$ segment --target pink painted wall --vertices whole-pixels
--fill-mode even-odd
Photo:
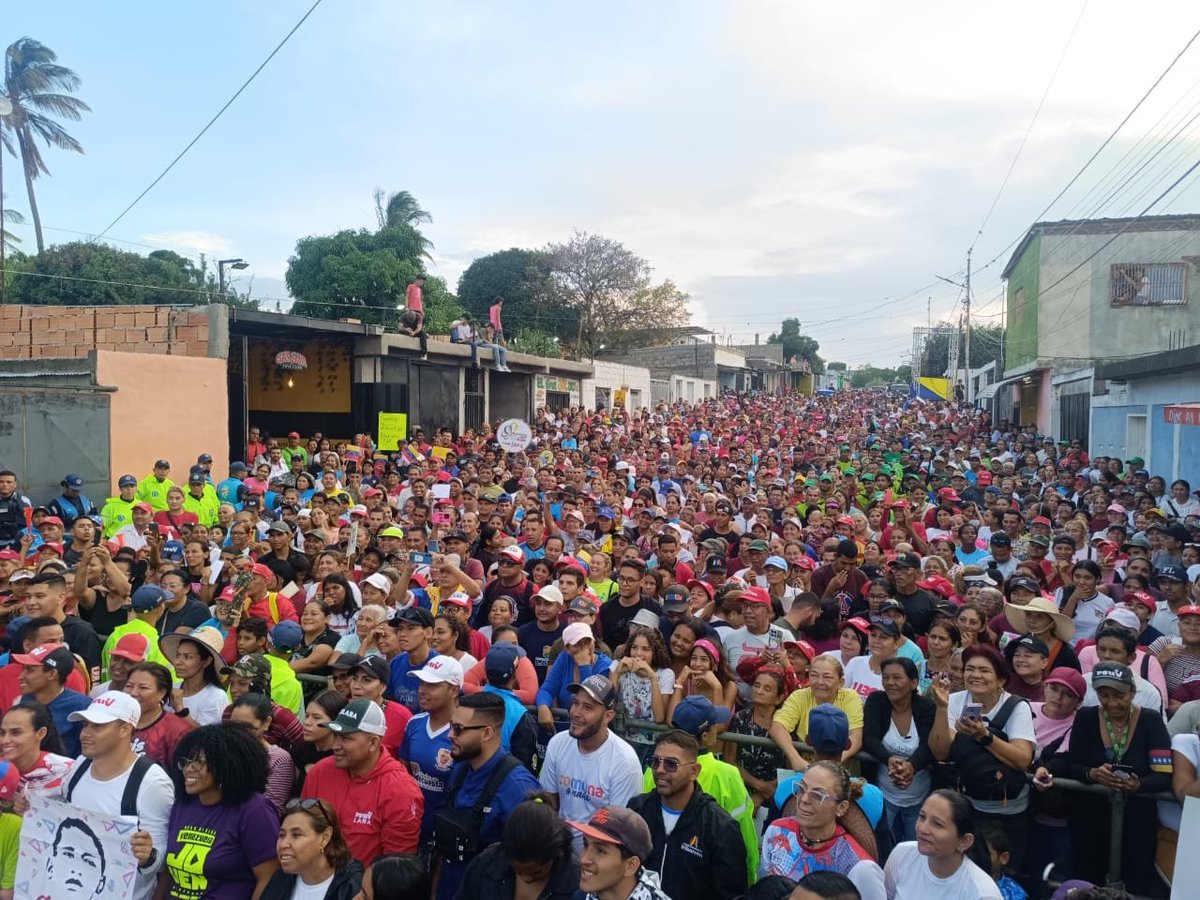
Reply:
[[[227,363],[225,359],[97,350],[97,380],[100,385],[117,389],[111,398],[111,489],[115,495],[117,478],[126,473],[142,478],[151,473],[155,459],[166,458],[171,464],[171,480],[186,485],[188,470],[205,451],[213,456],[212,472],[217,482],[228,475],[228,410]]]
[[[1038,383],[1037,416],[1038,431],[1045,436],[1051,434],[1052,393],[1051,388],[1053,369],[1040,370],[1041,377]]]

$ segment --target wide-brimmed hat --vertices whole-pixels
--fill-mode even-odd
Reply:
[[[1054,633],[1056,638],[1065,642],[1069,641],[1075,632],[1075,624],[1073,620],[1058,610],[1053,602],[1041,597],[1035,597],[1027,604],[1023,606],[1009,603],[1004,604],[1004,612],[1009,622],[1018,634],[1027,634],[1031,633],[1026,621],[1026,612],[1041,612],[1052,616],[1055,622]]]
[[[186,640],[194,642],[210,654],[214,662],[214,668],[217,674],[222,674],[227,666],[221,655],[224,641],[219,630],[211,626],[201,626],[187,633],[171,633],[162,637],[159,642],[160,648],[164,654],[173,657],[182,641]]]

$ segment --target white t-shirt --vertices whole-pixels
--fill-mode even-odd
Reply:
[[[229,704],[229,697],[223,690],[212,684],[206,684],[202,690],[192,695],[185,695],[183,699],[185,708],[189,710],[190,717],[200,725],[220,724],[222,720],[222,713]]]
[[[610,732],[602,745],[591,753],[580,752],[578,741],[564,730],[549,740],[539,782],[543,789],[559,796],[559,816],[566,821],[586,822],[593,813],[609,805],[625,806],[630,798],[642,792],[642,773],[636,752],[627,742]],[[575,831],[574,838],[577,853],[582,849],[582,835]]]
[[[306,884],[302,877],[297,877],[293,890],[290,896],[290,900],[323,900],[336,874],[336,872],[320,883],[311,885]]]
[[[1028,701],[1021,700],[1013,709],[1003,729],[1009,741],[1026,740],[1036,749],[1037,741],[1032,711]],[[995,801],[971,800],[972,805],[978,812],[1002,814],[1023,814],[1028,805],[1029,790],[1026,786],[1016,798]],[[971,702],[968,691],[951,693],[948,705],[948,716],[949,728],[953,731],[966,703]],[[983,715],[989,722],[997,716],[1002,705],[1011,695],[1003,690],[996,705],[992,709],[983,711]]]
[[[146,870],[139,870],[130,895],[131,900],[149,900],[154,894],[157,884],[157,876],[165,858],[168,838],[168,823],[175,796],[174,784],[162,766],[154,765],[146,772],[138,791],[136,804],[140,829],[151,834],[154,846],[159,850],[155,864]],[[71,803],[108,816],[119,816],[123,794],[133,765],[123,773],[106,781],[96,780],[90,767],[79,779],[71,794]],[[63,781],[61,797],[66,800],[68,779]],[[78,757],[76,765],[83,764],[85,757]]]
[[[1200,736],[1194,733],[1185,733],[1172,736],[1171,747],[1172,751],[1177,752],[1190,761],[1194,769],[1200,774]],[[1182,811],[1181,805],[1173,801],[1157,801],[1159,824],[1178,832],[1180,830]]]
[[[724,630],[722,641],[731,669],[735,671],[741,659],[746,656],[757,656],[770,647],[782,648],[784,641],[791,639],[788,633],[777,625],[771,625],[766,632],[760,635],[751,634],[746,627]],[[737,679],[739,693],[743,700],[749,700],[751,686]]]
[[[903,790],[896,787],[888,775],[886,766],[880,766],[879,771],[880,776],[878,784],[886,800],[895,806],[907,807],[919,804],[930,793],[932,786],[932,778],[930,768],[925,768],[915,772],[910,786]],[[910,721],[908,734],[901,736],[893,718],[882,742],[889,755],[909,760],[920,747],[915,721]]]
[[[999,887],[991,877],[968,858],[964,857],[961,866],[951,877],[943,879],[933,876],[926,858],[919,853],[916,842],[905,842],[896,846],[889,857],[884,869],[887,900],[927,900],[932,897],[941,900],[1003,900]]]
[[[851,659],[844,667],[844,679],[846,687],[853,689],[864,700],[872,693],[883,689],[882,674],[871,671],[869,656],[858,656]]]

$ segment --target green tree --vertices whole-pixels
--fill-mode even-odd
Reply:
[[[986,325],[972,327],[971,367],[977,368],[1000,358],[1004,337],[1004,327],[999,325],[990,326]],[[920,365],[920,374],[925,377],[945,378],[950,362],[950,335],[945,333],[932,334],[925,346]],[[965,365],[963,337],[960,331],[958,336],[959,344],[959,367]],[[938,327],[957,329],[956,324],[943,322]]]
[[[829,372],[839,371],[844,372],[848,370],[848,367],[846,363],[838,361],[831,361],[826,364],[826,371]]]
[[[79,121],[90,108],[85,102],[71,95],[82,82],[74,71],[57,63],[57,54],[38,41],[24,37],[9,46],[5,52],[4,83],[0,91],[11,105],[13,111],[0,119],[0,152],[19,153],[23,168],[38,252],[45,250],[41,220],[33,183],[40,175],[50,174],[38,142],[82,154],[83,146],[60,124],[59,119]],[[7,133],[8,128],[14,132],[16,149]]]
[[[12,252],[17,250],[17,245],[21,244],[21,239],[7,229],[9,225],[20,225],[25,224],[25,217],[18,211],[7,207],[7,198],[5,198],[5,206],[3,210],[3,217],[0,221],[0,238],[3,242],[6,252]]]
[[[296,251],[289,260],[285,278],[289,291],[296,301],[292,308],[294,314],[323,319],[357,318],[364,322],[394,329],[407,286],[423,269],[423,236],[409,224],[388,225],[376,232],[364,229],[344,230],[332,235],[306,237],[297,242]],[[425,283],[426,327],[429,331],[446,331],[458,310],[457,304],[441,279],[429,278]]]
[[[577,230],[568,242],[548,245],[544,250],[550,258],[550,280],[559,303],[578,318],[572,341],[581,355],[585,344],[591,357],[599,346],[618,347],[632,340],[644,341],[646,335],[686,324],[689,320],[686,303],[687,295],[669,281],[653,284],[649,264],[618,241]]]
[[[205,304],[216,294],[216,283],[209,280],[203,266],[198,267],[191,260],[169,250],[155,251],[146,256],[114,248],[102,243],[72,242],[51,247],[35,256],[21,256],[19,261],[23,269],[32,275],[14,277],[7,285],[7,296],[15,303],[62,306],[151,304],[172,305]],[[19,260],[10,259],[7,264],[11,266]]]
[[[511,248],[480,257],[473,261],[460,277],[457,288],[458,303],[477,321],[486,321],[489,309],[497,296],[504,298],[504,326],[510,342],[528,329],[564,339],[573,339],[577,328],[577,316],[561,302],[551,278],[550,258],[544,251],[515,248]]]
[[[822,375],[825,371],[825,363],[818,353],[819,343],[814,339],[801,333],[801,322],[796,318],[787,318],[782,323],[780,332],[771,334],[768,338],[768,344],[783,344],[783,354],[785,363],[806,359],[813,373]]]

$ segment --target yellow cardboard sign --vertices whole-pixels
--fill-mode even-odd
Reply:
[[[431,448],[430,453],[434,458],[442,460],[446,459],[448,453],[450,448],[436,446]]]
[[[400,413],[378,412],[378,434],[377,445],[378,449],[386,451],[394,451],[399,449],[399,443],[407,438],[407,413]]]

